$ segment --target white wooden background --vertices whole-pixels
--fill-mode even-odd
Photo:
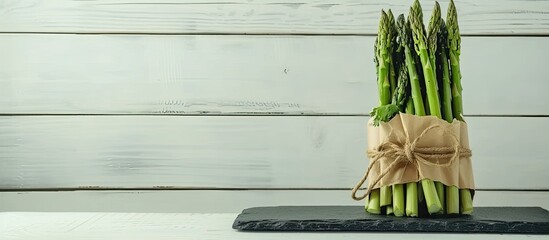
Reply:
[[[407,12],[411,1],[314,0],[296,3],[275,0],[241,1],[118,0],[72,1],[0,0],[0,190],[0,211],[95,210],[88,205],[60,204],[57,208],[36,203],[49,192],[26,192],[30,190],[125,190],[133,194],[140,189],[209,189],[208,194],[229,194],[238,199],[239,191],[220,192],[214,189],[251,189],[251,195],[284,189],[279,201],[267,201],[263,198],[251,197],[248,205],[293,203],[283,200],[305,195],[304,189],[310,189],[322,199],[334,194],[346,194],[337,203],[353,204],[346,190],[352,187],[367,165],[365,127],[370,109],[377,104],[373,48],[380,8],[392,8],[395,13]],[[470,128],[476,183],[480,190],[537,190],[542,196],[531,203],[547,202],[549,155],[546,149],[549,142],[549,78],[547,67],[549,52],[549,1],[492,0],[488,1],[456,0],[462,34],[462,66],[465,110]],[[190,209],[204,209],[204,202],[191,200],[202,192],[188,191],[175,196]],[[107,191],[55,194],[59,197],[73,194],[100,199],[114,193]],[[116,201],[107,210],[122,211],[125,201]],[[427,19],[434,2],[422,1]],[[221,213],[235,207],[227,202],[220,209]],[[448,1],[440,1],[445,14]],[[518,198],[511,205],[523,202]]]

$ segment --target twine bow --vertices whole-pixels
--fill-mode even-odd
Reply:
[[[371,161],[363,177],[352,190],[352,198],[355,200],[361,200],[368,196],[373,189],[372,188],[377,184],[389,173],[399,168],[403,163],[405,168],[410,163],[414,165],[419,171],[418,162],[429,166],[438,167],[450,167],[460,156],[465,157],[472,157],[471,149],[461,147],[457,136],[447,128],[440,125],[432,125],[427,128],[416,138],[411,142],[407,131],[404,128],[404,141],[400,140],[396,142],[392,142],[387,139],[374,150],[368,150],[367,154]],[[416,147],[417,144],[427,133],[436,128],[443,128],[442,134],[450,136],[453,141],[452,146],[444,147]],[[356,193],[362,186],[368,177],[373,166],[382,158],[394,159],[388,167],[384,168],[380,175],[369,184],[365,194],[357,197]],[[394,133],[392,128],[387,138]],[[403,137],[401,133],[399,137]],[[445,160],[445,162],[440,162]]]

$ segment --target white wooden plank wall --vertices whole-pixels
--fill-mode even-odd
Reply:
[[[122,1],[23,1],[9,0],[0,3],[0,189],[9,190],[43,189],[158,188],[349,188],[353,186],[367,163],[364,156],[366,115],[377,102],[373,56],[373,41],[381,8],[391,8],[397,13],[406,12],[412,1],[334,1],[322,0],[297,3],[270,0],[256,1]],[[462,58],[465,110],[468,116],[477,186],[484,189],[547,190],[549,185],[546,181],[549,159],[545,146],[549,143],[549,83],[546,66],[549,49],[549,1],[490,1],[456,0],[463,37]],[[423,1],[426,18],[430,15],[432,1]],[[447,1],[440,1],[445,13]]]
[[[326,114],[365,115],[377,104],[375,72],[372,56],[375,37],[365,36],[181,36],[89,35],[3,34],[0,40],[0,112],[14,114],[128,114],[132,113],[151,114]],[[482,115],[528,115],[549,114],[549,95],[545,86],[547,81],[544,69],[549,51],[549,37],[468,37],[463,39],[462,58],[465,114]],[[500,57],[504,48],[505,58]]]
[[[205,188],[351,188],[360,178],[368,163],[364,155],[366,117],[334,116],[314,116],[302,117],[290,116],[256,117],[238,116],[18,116],[0,118],[1,144],[4,150],[1,159],[5,167],[0,168],[0,188],[14,189],[21,188],[150,188],[154,187]],[[549,153],[544,149],[549,139],[549,129],[545,118],[474,117],[469,119],[471,147],[474,151],[476,184],[480,189],[549,189],[546,179],[549,166]],[[519,171],[493,171],[499,169],[522,169]]]
[[[273,0],[165,0],[158,2],[151,0],[106,0],[84,1],[58,0],[41,1],[37,0],[3,0],[2,5],[2,13],[0,17],[0,30],[4,32],[105,33],[132,33],[221,34],[359,34],[376,34],[380,8],[390,8],[396,13],[407,13],[412,1],[392,0],[313,0],[301,2]],[[455,1],[460,19],[460,31],[466,35],[548,35],[549,5],[548,1],[498,0],[461,0]],[[425,17],[429,15],[435,1],[422,1]],[[441,5],[445,10],[448,0],[440,0]]]

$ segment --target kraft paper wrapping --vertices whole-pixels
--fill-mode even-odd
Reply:
[[[441,182],[446,185],[456,186],[461,189],[474,189],[474,182],[468,136],[467,123],[455,120],[451,124],[434,116],[416,116],[408,114],[400,113],[387,123],[382,123],[377,127],[370,121],[367,128],[368,144],[368,154],[370,158],[371,169],[368,175],[368,179],[371,185],[378,179],[381,173],[399,157],[398,162],[379,182],[371,186],[370,190],[378,188],[382,186],[420,181],[426,178]],[[395,154],[386,154],[391,156],[381,156],[388,151],[385,147],[388,143],[398,149]],[[437,154],[433,155],[425,154],[426,150],[435,148],[439,150]],[[378,160],[372,164],[373,153],[382,155],[377,156]]]

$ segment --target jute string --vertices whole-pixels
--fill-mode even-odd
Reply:
[[[429,166],[438,167],[450,167],[455,161],[461,157],[471,157],[472,153],[470,149],[461,147],[458,138],[449,128],[438,125],[432,125],[427,128],[416,138],[411,143],[408,132],[404,128],[404,137],[401,132],[397,142],[392,142],[387,139],[395,132],[392,129],[383,143],[373,150],[368,150],[367,155],[370,160],[369,165],[363,177],[352,190],[352,198],[356,200],[361,200],[370,194],[374,186],[380,182],[383,177],[397,169],[401,166],[405,168],[409,164],[413,164],[419,170],[418,164],[421,163]],[[449,136],[453,142],[452,146],[444,147],[416,147],[417,144],[427,133],[436,128],[442,128],[442,134]],[[356,197],[357,192],[362,186],[368,177],[373,167],[382,158],[394,159],[389,165],[381,171],[377,178],[370,182],[365,194]]]

